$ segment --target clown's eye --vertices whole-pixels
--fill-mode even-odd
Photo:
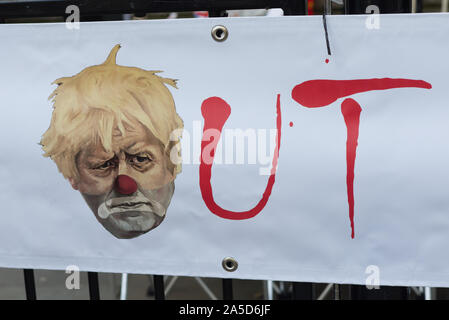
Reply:
[[[146,155],[129,155],[129,162],[132,164],[139,165],[143,165],[151,162],[152,160],[150,156]]]
[[[115,162],[114,159],[109,159],[111,160],[108,160],[104,162],[95,168],[96,169],[104,170],[115,166]]]

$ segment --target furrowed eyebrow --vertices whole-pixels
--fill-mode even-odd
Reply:
[[[152,159],[154,159],[154,155],[153,154],[150,150],[144,149],[142,149],[142,150],[134,152],[127,151],[124,153],[128,156],[147,156],[151,158]]]
[[[88,162],[92,163],[97,162],[103,162],[111,159],[115,157],[115,154],[112,153],[110,154],[97,155],[89,156],[86,158]]]
[[[138,143],[133,144],[125,149],[125,152],[129,154],[149,153],[151,153],[152,147],[152,146],[145,143],[138,142]]]

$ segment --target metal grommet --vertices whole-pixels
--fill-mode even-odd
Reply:
[[[219,25],[212,27],[212,29],[211,34],[213,39],[218,42],[222,42],[226,40],[228,36],[228,30],[225,26]]]
[[[238,266],[238,262],[233,258],[231,257],[227,257],[223,259],[222,263],[223,269],[229,272],[233,272],[237,270]]]

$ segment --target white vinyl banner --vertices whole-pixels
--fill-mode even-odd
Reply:
[[[85,271],[114,272],[338,283],[449,287],[449,107],[448,100],[449,14],[421,14],[417,15],[327,16],[329,56],[322,16],[194,19],[81,23],[78,28],[69,28],[65,23],[0,25],[0,99],[2,103],[0,122],[0,164],[0,266],[14,268],[64,269],[71,264]],[[238,262],[237,270],[230,272],[221,264],[227,256]]]

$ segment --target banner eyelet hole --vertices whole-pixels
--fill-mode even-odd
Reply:
[[[211,34],[213,39],[218,42],[222,42],[226,40],[228,36],[228,30],[225,26],[219,25],[212,27],[212,29]]]
[[[233,272],[237,270],[238,266],[238,262],[233,258],[231,257],[227,257],[223,259],[222,263],[223,269],[229,272]]]

